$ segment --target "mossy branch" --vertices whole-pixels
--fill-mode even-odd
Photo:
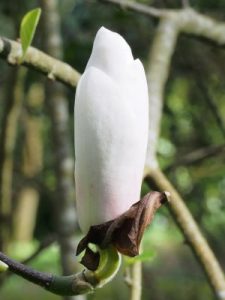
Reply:
[[[225,300],[225,279],[223,271],[217,259],[203,235],[192,215],[189,210],[185,204],[185,202],[164,174],[160,169],[152,169],[146,178],[146,180],[150,186],[154,186],[160,190],[167,190],[170,194],[170,201],[168,206],[170,211],[174,217],[186,240],[192,249],[199,262],[203,268],[210,284],[212,287],[217,299]]]
[[[52,80],[56,80],[61,82],[71,87],[75,87],[80,77],[79,73],[69,65],[48,55],[45,53],[33,47],[29,47],[23,59],[22,65],[24,65],[28,67],[36,70],[46,75]],[[20,43],[6,38],[0,37],[0,58],[4,59],[11,65],[16,65],[20,64],[20,60],[22,56],[22,49]]]

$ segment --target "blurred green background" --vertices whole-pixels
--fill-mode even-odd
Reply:
[[[165,90],[164,112],[161,127],[161,134],[158,145],[158,154],[161,167],[182,195],[221,264],[225,269],[225,241],[225,107],[225,56],[224,49],[196,37],[182,35],[179,39],[172,61],[169,78]],[[13,171],[11,197],[11,211],[9,223],[10,237],[7,254],[20,260],[29,257],[46,237],[55,235],[54,204],[54,197],[56,189],[56,179],[53,155],[54,149],[51,132],[51,122],[44,102],[43,85],[46,78],[37,72],[11,67],[1,59],[0,64],[0,134],[4,132],[5,117],[7,113],[7,105],[13,97],[20,97],[21,88],[23,95],[16,126],[15,146],[13,150]],[[176,226],[173,220],[165,207],[158,211],[153,223],[145,234],[143,245],[144,252],[143,283],[143,299],[169,300],[212,300],[214,296],[198,263]],[[158,21],[123,8],[103,4],[99,1],[65,0],[59,2],[58,11],[61,21],[61,36],[63,43],[63,60],[82,73],[89,57],[96,32],[100,26],[104,26],[121,34],[131,46],[135,58],[139,57],[146,64]],[[36,1],[28,0],[22,1],[0,0],[0,35],[12,39],[17,39],[21,19],[27,11],[41,5]],[[0,287],[0,299],[8,300],[37,299],[61,299],[14,275],[6,279]],[[128,299],[129,290],[123,279],[127,265],[133,263],[125,259],[122,269],[116,280],[94,294],[87,299]],[[59,247],[54,243],[31,262],[32,266],[39,270],[56,273],[61,273]],[[199,0],[191,3],[195,9],[220,21],[225,21],[225,1]],[[74,90],[68,86],[65,90],[69,111],[69,136],[72,144],[73,138],[73,122]],[[160,8],[181,8],[181,0],[159,0],[151,1],[145,0],[140,2]],[[39,24],[33,44],[37,48],[44,50],[42,42],[45,32]],[[29,184],[28,194],[33,200],[23,206],[23,200],[26,196],[21,192]],[[29,161],[29,148],[25,147],[28,141],[36,150]],[[144,183],[143,194],[149,190]],[[213,155],[206,155],[211,150]],[[12,90],[18,91],[12,95]]]

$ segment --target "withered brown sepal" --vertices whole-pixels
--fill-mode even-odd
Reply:
[[[95,226],[91,226],[86,236],[79,242],[76,255],[79,255],[82,251],[86,250],[81,262],[86,267],[92,270],[96,270],[99,263],[99,258],[88,246],[89,242],[95,244],[104,249],[110,244],[113,244],[119,252],[125,255],[133,257],[139,254],[139,246],[144,232],[146,228],[151,222],[154,216],[155,211],[164,203],[167,201],[166,194],[161,192],[153,191],[144,196],[141,200],[132,205],[127,211],[118,217],[112,220]]]

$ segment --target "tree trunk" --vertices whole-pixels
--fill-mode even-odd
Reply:
[[[26,107],[28,107],[23,114],[23,120],[25,132],[25,139],[23,145],[23,156],[22,173],[26,180],[26,182],[20,190],[17,202],[14,218],[13,235],[15,240],[20,241],[30,241],[33,237],[33,233],[35,225],[37,209],[39,201],[39,192],[37,188],[31,181],[34,177],[38,175],[42,168],[42,157],[43,155],[41,133],[42,121],[38,115],[34,113],[39,111],[43,103],[44,97],[42,84],[32,84],[27,95]]]
[[[11,220],[12,206],[12,191],[13,169],[14,164],[13,160],[14,156],[14,150],[16,141],[17,129],[18,120],[20,115],[23,101],[24,93],[24,80],[27,70],[21,67],[18,71],[12,73],[10,82],[9,83],[9,93],[6,98],[6,107],[5,111],[2,125],[2,129],[0,139],[0,207],[0,250],[6,252],[7,252],[7,247],[10,237]]]
[[[75,262],[75,248],[74,234],[76,225],[74,185],[74,160],[71,151],[72,147],[68,128],[69,124],[69,120],[68,107],[64,89],[62,85],[54,82],[48,82],[46,89],[46,102],[48,107],[52,125],[54,144],[55,165],[56,169],[57,179],[56,208],[56,227],[58,235],[58,239],[61,250],[61,260],[64,275],[74,273],[77,266]],[[40,0],[44,12],[43,17],[43,21],[44,43],[46,52],[50,55],[56,58],[61,59],[63,55],[62,43],[60,29],[60,17],[58,13],[58,0]],[[78,297],[67,297],[66,300],[78,299]]]

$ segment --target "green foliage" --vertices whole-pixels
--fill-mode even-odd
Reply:
[[[41,9],[39,8],[37,8],[31,11],[30,11],[23,17],[20,28],[20,37],[22,48],[23,53],[22,58],[23,59],[29,46],[30,46],[34,37],[35,32],[41,15]]]
[[[146,250],[148,249],[144,250],[141,254],[140,252],[140,255],[133,257],[124,256],[124,260],[126,264],[131,265],[137,262],[147,262],[151,261],[154,257],[155,256],[155,252],[152,250]]]

